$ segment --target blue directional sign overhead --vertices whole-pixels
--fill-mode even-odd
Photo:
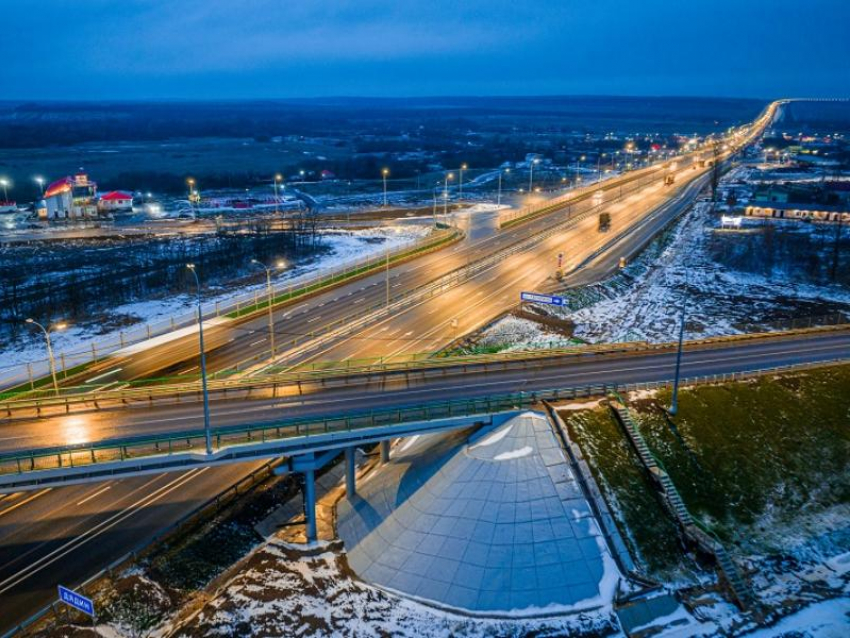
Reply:
[[[61,602],[63,602],[76,609],[91,616],[95,616],[94,609],[94,605],[92,600],[60,585],[58,586],[59,598]]]
[[[524,301],[559,306],[564,306],[565,302],[564,298],[556,296],[542,294],[530,292],[521,292],[521,300]]]

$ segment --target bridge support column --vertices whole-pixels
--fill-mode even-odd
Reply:
[[[388,463],[390,460],[390,439],[380,441],[380,457],[381,463]]]
[[[315,542],[317,538],[316,509],[315,476],[315,472],[312,468],[304,471],[304,481],[305,499],[304,503],[305,511],[305,518],[306,528],[305,526],[306,539],[308,543]]]
[[[348,499],[352,499],[356,494],[355,471],[355,454],[356,448],[350,447],[345,449],[345,473],[346,495]]]

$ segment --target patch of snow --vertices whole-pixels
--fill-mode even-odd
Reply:
[[[498,461],[502,461],[520,458],[527,456],[533,453],[534,449],[530,446],[525,446],[514,451],[504,452],[494,456],[492,460]]]
[[[773,627],[757,630],[746,635],[752,638],[779,638],[783,637],[806,638],[846,638],[850,633],[850,598],[844,597],[813,604],[783,619]]]
[[[504,439],[510,432],[514,424],[510,424],[490,434],[482,440],[469,447],[471,449],[475,449],[492,445]]]

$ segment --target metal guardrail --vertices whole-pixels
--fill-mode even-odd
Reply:
[[[377,375],[381,376],[438,371],[442,374],[474,374],[494,368],[499,371],[514,369],[540,368],[561,363],[564,357],[619,355],[634,355],[669,352],[676,348],[676,343],[627,342],[529,351],[440,357],[427,353],[326,362],[316,362],[279,370],[270,369],[261,374],[248,377],[213,378],[207,382],[210,395],[231,399],[239,397],[250,398],[255,394],[270,391],[273,397],[283,388],[313,384],[329,386],[336,382],[346,385],[353,381],[370,381]],[[73,405],[101,409],[107,406],[119,406],[141,401],[150,402],[164,400],[201,400],[201,388],[197,375],[188,380],[176,379],[158,379],[129,382],[131,387],[111,390],[106,382],[99,387],[90,385],[64,388],[58,397],[49,389],[31,393],[27,397],[0,402],[0,410],[9,419],[15,413],[35,411],[36,415],[49,408],[59,407],[69,414]],[[832,332],[843,332],[850,327],[850,321],[841,317],[840,322],[829,326],[820,326],[769,333],[753,333],[686,341],[686,350],[697,351],[722,348],[735,343],[748,343],[754,341],[777,341],[791,337],[813,337]]]
[[[253,392],[270,391],[274,397],[281,388],[319,383],[326,387],[336,381],[347,385],[353,380],[369,380],[376,375],[389,376],[396,374],[439,372],[443,374],[474,374],[494,368],[498,370],[537,368],[562,363],[563,357],[619,355],[633,355],[668,352],[676,348],[676,343],[627,342],[615,344],[592,345],[530,351],[439,357],[427,353],[325,362],[314,362],[280,370],[270,369],[258,375],[247,377],[215,378],[208,381],[210,395],[224,398],[251,397]],[[58,407],[69,413],[72,406],[82,405],[96,409],[142,401],[151,402],[164,399],[185,400],[200,399],[201,388],[197,375],[189,379],[159,379],[130,382],[131,387],[109,390],[109,384],[102,384],[103,390],[91,385],[64,388],[58,397],[49,390],[43,390],[23,398],[0,402],[0,411],[9,417],[18,412],[35,410],[37,415],[47,408]],[[776,341],[795,336],[817,336],[831,332],[844,332],[850,324],[843,316],[840,323],[775,333],[755,333],[703,339],[686,342],[688,351],[722,348],[735,343],[748,343],[754,341]]]
[[[396,425],[412,422],[480,415],[526,408],[544,400],[557,401],[611,393],[664,388],[671,384],[672,379],[654,382],[622,384],[599,384],[435,402],[321,417],[304,417],[243,426],[232,426],[212,429],[213,451],[249,443],[268,443],[290,439]],[[0,453],[0,476],[5,475],[71,468],[190,452],[204,454],[205,436],[202,429],[161,434],[153,437],[143,436],[67,446],[34,449],[24,452]],[[801,365],[780,366],[749,371],[715,375],[704,375],[682,379],[683,386],[746,379],[787,371],[821,367],[846,362],[847,357]]]
[[[188,313],[178,318],[172,317],[154,324],[147,324],[132,333],[121,332],[111,338],[92,342],[82,350],[57,352],[56,357],[57,372],[62,379],[75,374],[88,366],[125,347],[165,335],[178,329],[190,327],[197,323],[197,313]],[[349,265],[319,273],[299,284],[273,284],[272,293],[275,304],[288,302],[362,276],[381,268],[387,262],[387,253]],[[251,294],[235,297],[224,303],[218,302],[203,304],[203,314],[205,322],[219,317],[238,318],[267,308],[267,292],[259,287]],[[394,264],[445,245],[459,235],[458,229],[452,228],[438,230],[412,244],[389,251],[389,263]],[[7,380],[0,383],[12,387],[30,386],[31,390],[43,378],[34,374],[33,365],[47,366],[47,359],[20,366],[15,366],[3,373]]]

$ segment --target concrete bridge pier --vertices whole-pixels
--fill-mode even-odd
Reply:
[[[385,464],[390,461],[390,440],[386,439],[380,442],[380,457],[381,463]]]
[[[356,448],[352,447],[345,448],[345,475],[346,495],[349,500],[353,498],[356,494],[355,471],[355,456]]]
[[[304,495],[305,535],[308,544],[317,540],[316,501],[316,489],[315,484],[316,472],[339,455],[341,450],[332,450],[327,452],[319,454],[311,452],[292,457],[288,462],[289,471],[302,474],[304,479],[303,489]],[[354,448],[350,448],[351,465],[353,469]],[[346,448],[346,462],[348,463],[349,452]],[[348,471],[345,478],[348,487]],[[352,489],[353,487],[353,475],[352,477]]]

